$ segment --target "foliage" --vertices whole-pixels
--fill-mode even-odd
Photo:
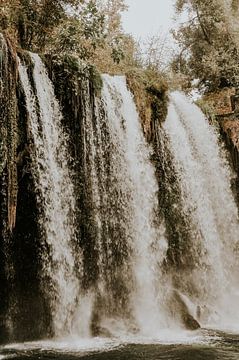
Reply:
[[[122,27],[122,12],[126,11],[127,7],[124,0],[11,0],[1,0],[1,13],[0,30],[5,30],[13,39],[18,46],[23,49],[41,53],[69,55],[72,60],[75,56],[81,60],[93,63],[100,71],[115,74],[125,73],[131,69],[138,68],[147,68],[160,74],[163,70],[164,58],[167,51],[164,40],[162,42],[162,36],[155,37],[149,40],[144,53],[141,52],[139,44],[135,41],[131,35],[125,34]]]
[[[123,31],[121,23],[121,16],[122,12],[126,10],[127,6],[125,5],[124,0],[107,0],[103,9],[105,16],[107,32],[107,42],[112,50],[112,57],[115,62],[118,63],[124,58],[124,54],[122,50],[122,45],[124,40]]]
[[[163,33],[161,30],[158,34],[148,37],[147,41],[144,44],[144,49],[141,55],[144,67],[157,71],[162,72],[167,72],[170,60],[172,53],[172,49],[169,40],[168,34]]]
[[[89,2],[83,4],[74,11],[73,15],[68,16],[55,30],[52,40],[48,47],[53,52],[61,52],[77,54],[81,59],[85,60],[93,56],[96,48],[103,45],[105,37],[105,31],[104,16],[97,8],[95,1],[90,0]]]
[[[66,7],[75,3],[75,0],[41,0],[37,1],[33,0],[14,0],[10,2],[7,0],[2,0],[1,9],[2,17],[4,17],[3,25],[4,29],[8,29],[17,36],[18,41],[21,46],[26,49],[43,49],[52,31],[66,15],[65,11]]]
[[[128,9],[123,0],[12,0],[10,4],[8,0],[2,0],[1,9],[4,13],[0,26],[14,37],[17,44],[22,49],[49,54],[44,58],[49,66],[56,65],[59,72],[77,82],[77,76],[86,72],[91,79],[96,92],[100,90],[102,85],[100,76],[96,70],[113,74],[135,74],[134,85],[146,93],[145,101],[150,105],[154,118],[163,118],[165,114],[161,114],[161,109],[165,109],[166,98],[164,99],[167,88],[165,81],[165,58],[168,51],[166,38],[162,34],[149,39],[143,54],[140,47],[131,35],[125,34],[122,27],[122,12]],[[25,52],[18,50],[20,56],[24,56]],[[71,77],[74,72],[76,79]],[[90,67],[87,63],[95,65]],[[64,78],[64,82],[70,80]]]
[[[137,44],[133,38],[129,35],[123,34],[122,33],[120,41],[120,54],[118,50],[113,51],[112,46],[106,41],[104,47],[98,47],[94,55],[91,60],[103,74],[106,72],[110,74],[119,74],[126,73],[130,69],[136,67],[141,66],[141,62],[138,62],[137,55],[138,49]]]
[[[134,99],[140,116],[145,136],[149,142],[153,141],[154,137],[156,133],[154,129],[158,127],[158,124],[164,121],[167,115],[168,99],[167,93],[168,87],[167,81],[164,76],[157,71],[150,69],[136,68],[131,70],[126,74],[127,78],[127,82],[130,89],[134,95]]]
[[[82,59],[86,60],[93,57],[96,53],[97,49],[102,48],[110,49],[110,56],[114,62],[119,63],[124,57],[122,46],[123,40],[123,32],[121,26],[121,12],[125,9],[124,0],[108,0],[105,6],[99,5],[98,0],[14,0],[10,2],[7,0],[1,0],[1,14],[0,29],[7,30],[21,47],[25,49],[37,52],[62,52],[76,54]]]
[[[93,60],[99,69],[103,72],[108,72],[113,74],[118,73],[124,72],[128,67],[132,67],[136,65],[135,56],[137,49],[137,45],[135,41],[131,36],[124,33],[121,22],[121,16],[123,11],[127,10],[127,6],[125,4],[123,0],[104,0],[101,5],[101,10],[105,16],[105,42],[103,47],[98,47]]]
[[[213,126],[217,126],[219,125],[215,115],[216,110],[211,102],[206,99],[202,98],[201,98],[196,101],[196,104],[210,121],[215,125]]]
[[[181,25],[178,31],[174,31],[174,36],[178,43],[180,49],[172,62],[172,68],[175,73],[183,73],[188,79],[189,83],[198,78],[198,88],[208,91],[212,91],[218,88],[226,86],[236,86],[239,82],[239,58],[235,43],[228,28],[224,11],[220,0],[213,0],[209,2],[205,0],[177,0],[176,5],[176,11],[179,13],[187,11],[189,19],[187,22]]]

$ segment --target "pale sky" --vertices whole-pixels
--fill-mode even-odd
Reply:
[[[126,32],[132,34],[135,38],[139,38],[146,39],[148,36],[157,34],[159,31],[167,33],[173,24],[174,9],[173,8],[174,0],[125,0],[125,2],[129,7],[128,12],[123,13],[123,26]]]

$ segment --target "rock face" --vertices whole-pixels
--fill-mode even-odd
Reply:
[[[225,88],[218,92],[219,93],[212,94],[206,97],[206,101],[209,101],[210,105],[212,105],[216,119],[220,125],[221,133],[227,147],[229,151],[231,163],[235,171],[236,176],[233,180],[232,185],[235,195],[236,193],[238,205],[239,203],[239,93],[238,89],[232,88]]]
[[[236,196],[239,205],[239,89],[231,88],[225,88],[213,93],[207,94],[204,98],[205,103],[209,106],[210,112],[209,117],[212,116],[215,118],[220,127],[221,135],[227,147],[230,159],[229,159],[235,172],[236,176],[232,181],[232,187]]]
[[[227,117],[220,121],[221,126],[221,130],[222,136],[229,151],[231,163],[235,172],[236,176],[233,178],[232,183],[232,187],[236,196],[237,202],[239,206],[239,117],[238,117],[234,115],[234,117],[227,118]]]
[[[196,330],[200,328],[201,327],[199,323],[190,312],[190,311],[183,297],[180,292],[176,290],[172,290],[170,302],[171,302],[171,307],[169,308],[174,309],[173,316],[177,318],[181,324],[182,322],[183,324],[187,330]]]
[[[0,157],[0,276],[0,341],[17,339],[22,340],[28,337],[34,339],[42,336],[48,332],[49,316],[49,310],[40,290],[38,275],[39,267],[39,255],[41,246],[37,219],[38,215],[38,209],[31,171],[31,160],[29,154],[30,142],[27,123],[28,119],[25,106],[25,101],[17,70],[17,56],[16,51],[7,39],[0,35],[0,55],[1,61],[0,70],[1,74],[0,79],[0,142],[1,146]]]
[[[225,88],[215,93],[208,94],[205,98],[206,102],[209,103],[214,110],[214,114],[217,116],[227,116],[234,113],[235,108],[235,104],[234,99],[236,92],[235,88]]]
[[[134,95],[134,99],[141,121],[144,134],[146,138],[149,143],[154,143],[155,138],[158,126],[164,121],[167,115],[168,99],[167,91],[168,89],[167,84],[161,79],[157,79],[157,75],[149,71],[141,71],[135,72],[134,71],[127,74],[126,73],[127,83],[130,90]]]
[[[8,231],[12,232],[15,226],[16,218],[17,186],[17,160],[18,132],[17,99],[16,93],[17,87],[17,74],[16,55],[9,41],[0,34],[0,53],[1,57],[0,72],[0,112],[2,116],[0,120],[0,174],[2,182],[6,181],[6,186],[5,191],[7,192],[6,207],[5,209],[6,213],[6,226],[5,231],[8,232]]]
[[[17,129],[18,125],[17,110],[17,99],[16,94],[17,84],[16,61],[14,51],[7,39],[0,34],[0,112],[1,116],[0,121],[0,250],[0,280],[1,284],[0,297],[0,309],[1,313],[0,320],[0,325],[1,333],[6,336],[8,332],[4,324],[5,319],[2,314],[6,312],[11,301],[9,294],[14,275],[12,269],[12,264],[10,257],[12,244],[11,240],[16,221],[17,185]]]

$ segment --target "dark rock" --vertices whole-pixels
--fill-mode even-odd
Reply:
[[[171,296],[170,305],[173,309],[174,315],[180,321],[181,321],[187,330],[196,330],[200,328],[201,327],[199,323],[190,313],[190,311],[183,298],[179,291],[174,289]]]

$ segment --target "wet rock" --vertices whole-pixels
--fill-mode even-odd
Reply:
[[[187,330],[196,330],[200,328],[201,327],[199,323],[190,312],[190,311],[182,296],[179,291],[175,290],[172,291],[172,292],[170,304],[174,309],[174,315],[179,321],[183,323],[183,324]]]
[[[201,327],[198,321],[192,316],[188,313],[184,313],[182,317],[182,319],[186,328],[189,330],[196,330],[200,328]]]

